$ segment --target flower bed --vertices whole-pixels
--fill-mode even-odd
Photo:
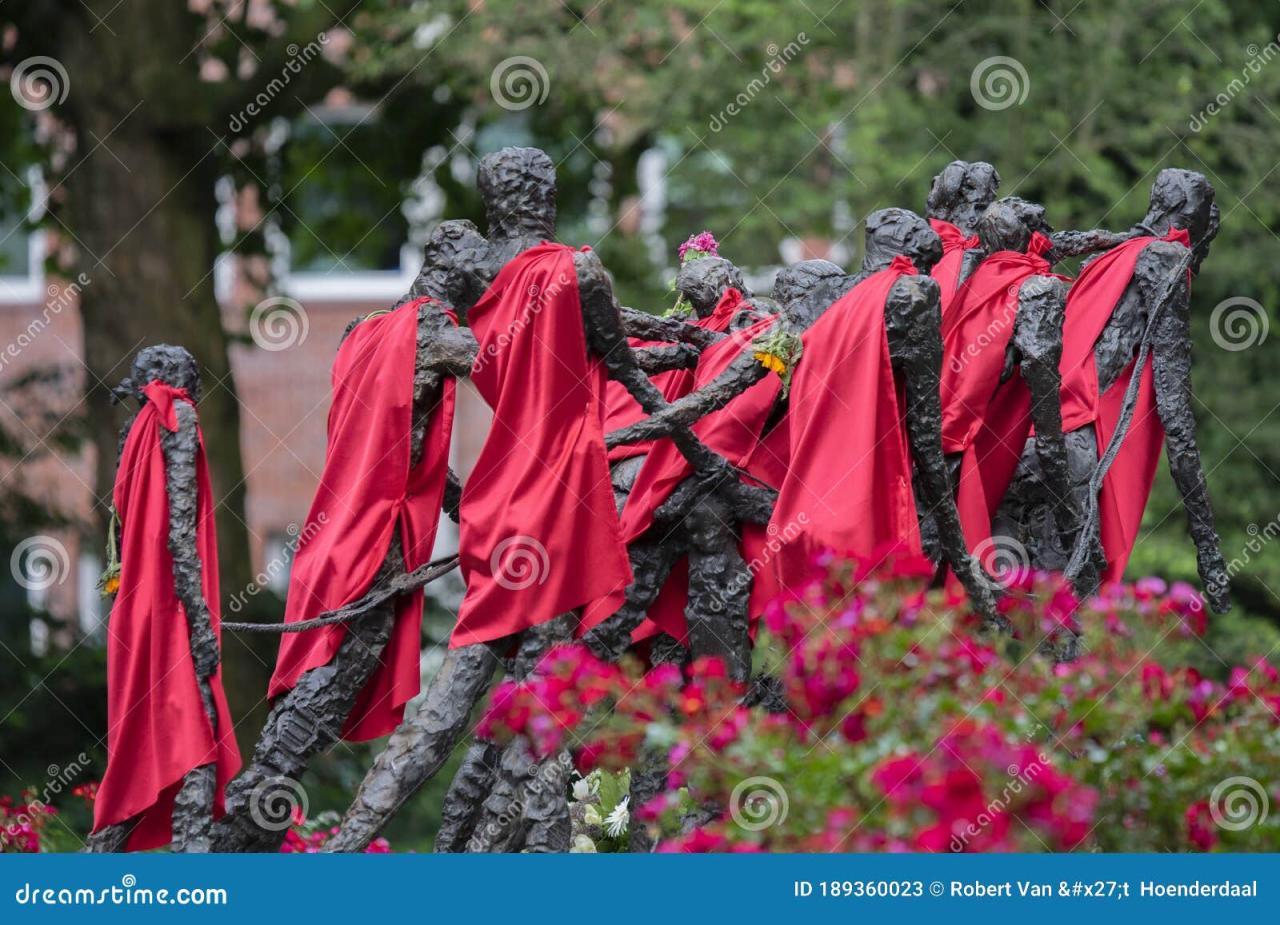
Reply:
[[[603,664],[579,646],[554,649],[525,684],[502,683],[478,731],[501,742],[523,735],[543,758],[569,749],[583,774],[616,775],[657,767],[666,771],[666,789],[636,808],[617,796],[588,815],[590,822],[612,813],[610,829],[574,827],[577,851],[619,848],[618,805],[631,826],[644,825],[663,851],[851,851],[1280,850],[1280,821],[1270,812],[1280,786],[1280,672],[1261,655],[1214,681],[1187,666],[1188,656],[1205,647],[1206,612],[1193,589],[1152,579],[1109,587],[1083,607],[1055,576],[1019,574],[1000,607],[1010,631],[984,630],[968,612],[961,594],[924,589],[932,566],[919,559],[891,555],[877,570],[832,558],[812,585],[770,607],[756,649],[756,671],[775,680],[755,691],[777,712],[742,705],[745,687],[730,680],[719,662],[702,659],[686,669]]]

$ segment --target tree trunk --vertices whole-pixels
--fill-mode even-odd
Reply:
[[[245,513],[245,481],[240,449],[240,414],[219,306],[215,298],[212,268],[220,247],[214,222],[216,166],[215,137],[157,131],[147,122],[144,105],[126,119],[110,105],[77,107],[77,133],[84,159],[66,178],[68,227],[73,230],[79,268],[89,280],[82,294],[88,418],[96,450],[99,533],[105,523],[117,459],[117,435],[122,413],[110,407],[110,389],[129,373],[133,356],[141,346],[166,342],[186,347],[199,363],[204,394],[199,403],[216,510],[221,584],[224,600],[251,582]],[[225,680],[237,719],[256,707],[266,683],[266,667],[243,645],[229,638],[224,646]],[[251,745],[256,723],[242,724]]]

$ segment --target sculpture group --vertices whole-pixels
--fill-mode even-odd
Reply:
[[[1207,601],[1215,612],[1229,607],[1227,581],[1200,459],[1190,401],[1189,288],[1219,226],[1213,189],[1201,174],[1170,168],[1157,176],[1147,214],[1126,231],[1052,231],[1042,206],[998,193],[999,176],[991,164],[954,162],[933,180],[924,217],[900,208],[868,215],[863,264],[855,274],[818,259],[780,270],[770,297],[754,294],[707,234],[690,240],[680,257],[678,310],[660,316],[619,306],[598,255],[556,243],[555,168],[541,150],[512,147],[482,159],[477,177],[489,227],[448,220],[434,230],[413,288],[394,308],[352,322],[336,357],[326,465],[291,576],[284,626],[258,628],[282,633],[267,723],[243,771],[230,728],[218,670],[217,558],[198,421],[199,371],[181,346],[145,347],[118,393],[141,408],[125,430],[115,493],[119,566],[109,645],[110,760],[100,793],[91,851],[161,846],[187,851],[276,851],[287,827],[288,796],[314,756],[343,739],[391,738],[370,769],[328,850],[361,851],[458,746],[495,674],[523,678],[551,646],[578,639],[604,659],[634,651],[654,664],[717,655],[766,709],[778,698],[767,677],[751,677],[752,624],[769,598],[806,580],[815,555],[827,549],[863,557],[924,552],[937,566],[936,581],[959,581],[975,610],[996,626],[1001,583],[990,552],[1011,544],[1032,567],[1063,571],[1082,597],[1124,572],[1162,448],[1184,503]],[[478,738],[469,744],[445,799],[436,850],[568,850],[567,762],[536,763],[518,741],[504,749]],[[459,563],[467,588],[446,659],[410,717],[404,705],[418,694],[422,586],[454,565],[428,561],[441,513],[460,523]],[[468,376],[495,413],[490,433],[465,487],[447,467],[455,381]],[[633,768],[633,799],[643,802],[658,770]],[[1089,256],[1075,280],[1052,272],[1061,259]]]

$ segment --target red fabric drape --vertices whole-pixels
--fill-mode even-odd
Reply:
[[[1133,364],[1103,394],[1099,385],[1094,352],[1096,343],[1131,280],[1140,253],[1155,240],[1172,241],[1190,247],[1189,234],[1183,229],[1172,229],[1162,237],[1144,236],[1128,240],[1087,264],[1071,287],[1066,306],[1061,394],[1064,431],[1072,431],[1091,423],[1095,425],[1099,455],[1103,453],[1117,425],[1125,391],[1132,376]],[[1142,374],[1133,419],[1123,445],[1103,481],[1100,496],[1101,538],[1108,562],[1105,580],[1118,580],[1124,573],[1152,486],[1165,433],[1156,408],[1152,364],[1149,360]]]
[[[942,240],[943,256],[933,267],[930,275],[939,283],[942,318],[946,318],[960,285],[960,276],[965,251],[979,246],[979,240],[976,235],[966,237],[958,227],[951,223],[940,219],[929,218],[929,224]]]
[[[610,380],[606,386],[605,435],[639,421],[645,417],[643,410],[623,384]],[[704,329],[717,332],[726,332],[734,316],[741,308],[744,300],[740,291],[734,288],[727,288],[711,314],[704,318],[691,319],[690,323]],[[696,371],[692,369],[678,369],[660,372],[650,377],[652,383],[660,392],[668,403],[685,396],[693,387]],[[610,463],[646,453],[652,445],[650,441],[637,444],[618,446],[608,449]],[[636,338],[629,338],[631,349],[653,346],[661,346],[663,342],[646,341]]]
[[[971,551],[990,536],[990,522],[1011,480],[1032,427],[1030,393],[1018,370],[1004,385],[999,382],[1007,347],[1013,332],[1020,286],[1031,276],[1049,274],[1050,266],[1043,256],[1051,247],[1051,240],[1038,232],[1033,234],[1027,253],[1002,251],[987,255],[961,287],[956,299],[942,323],[943,359],[941,386],[943,450],[947,453],[963,453],[956,500],[967,543]]]
[[[526,251],[507,264],[467,317],[480,347],[471,382],[495,411],[492,427],[463,492],[460,561],[467,588],[451,643],[452,647],[497,639],[593,603],[611,602],[616,610],[632,577],[613,498],[602,430],[606,374],[603,361],[588,354],[571,247],[545,242]]]
[[[778,397],[782,380],[772,374],[753,385],[722,408],[703,417],[691,429],[711,449],[721,454],[733,465],[745,468]],[[639,471],[622,512],[622,532],[628,542],[635,540],[652,526],[654,513],[682,481],[692,473],[693,469],[669,438],[654,443]],[[687,600],[687,562],[682,560],[673,571],[658,599],[650,609],[647,620],[632,636],[638,641],[660,630],[682,640],[687,636],[684,611]],[[694,372],[692,392],[712,382],[760,335],[772,327],[776,319],[771,316],[705,349]],[[616,602],[610,608],[594,608],[583,621],[586,626],[595,625],[618,609]]]
[[[112,494],[121,525],[120,584],[108,625],[108,761],[95,804],[95,831],[143,815],[128,841],[128,850],[145,850],[166,845],[172,840],[171,821],[174,801],[185,775],[196,767],[217,762],[214,816],[223,815],[223,788],[241,765],[219,670],[209,681],[217,718],[216,734],[202,704],[191,651],[187,617],[175,591],[172,555],[168,548],[169,512],[164,459],[160,442],[161,428],[177,431],[176,401],[192,402],[187,393],[155,380],[142,390],[148,399],[136,417],[124,445]],[[202,435],[198,434],[197,477],[197,552],[202,564],[202,589],[215,635],[219,635],[220,601],[214,511]]]
[[[418,311],[423,298],[357,324],[339,349],[332,371],[333,400],[328,419],[328,444],[324,470],[293,563],[285,616],[286,623],[309,619],[357,600],[368,591],[387,554],[395,530],[399,530],[406,570],[414,570],[429,561],[441,513],[455,401],[455,381],[446,377],[439,402],[431,414],[420,463],[411,469],[411,438]],[[361,741],[389,734],[402,720],[404,706],[420,689],[420,632],[423,601],[421,589],[397,598],[395,624],[379,666],[362,690],[341,734],[350,741]],[[344,623],[282,636],[277,663],[268,694],[273,698],[294,687],[303,673],[331,662],[348,631]]]
[[[778,588],[791,587],[809,577],[813,555],[826,548],[864,556],[895,542],[911,552],[920,552],[920,537],[912,486],[912,471],[902,406],[892,370],[884,314],[886,297],[894,283],[903,275],[916,273],[910,259],[899,255],[887,269],[874,273],[835,302],[803,336],[804,350],[793,377],[789,407],[790,457],[788,468],[768,530],[783,541],[773,560]]]

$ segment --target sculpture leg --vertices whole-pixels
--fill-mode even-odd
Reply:
[[[397,728],[363,780],[337,834],[326,845],[326,851],[356,852],[365,850],[399,808],[439,771],[463,735],[474,708],[486,691],[500,661],[488,645],[478,644],[449,650],[439,671],[431,681],[425,699],[414,714]]]
[[[688,521],[690,538],[688,603],[685,610],[692,656],[717,656],[724,659],[733,678],[745,682],[750,674],[751,648],[748,632],[748,602],[752,585],[751,574],[739,552],[737,532],[731,527],[731,513],[726,503],[714,495],[707,495],[691,511]]]
[[[434,847],[436,853],[459,853],[465,851],[478,820],[481,804],[493,785],[502,751],[495,743],[477,740],[471,744],[442,802],[442,819]]]
[[[358,696],[378,665],[396,619],[394,597],[370,611],[368,615],[348,624],[348,632],[331,663],[304,673],[297,685],[274,703],[254,753],[252,764],[227,786],[226,814],[214,827],[214,850],[222,852],[277,851],[288,827],[288,818],[278,819],[272,810],[293,800],[310,759],[336,743]],[[403,570],[403,557],[396,537],[373,585],[379,585]]]

